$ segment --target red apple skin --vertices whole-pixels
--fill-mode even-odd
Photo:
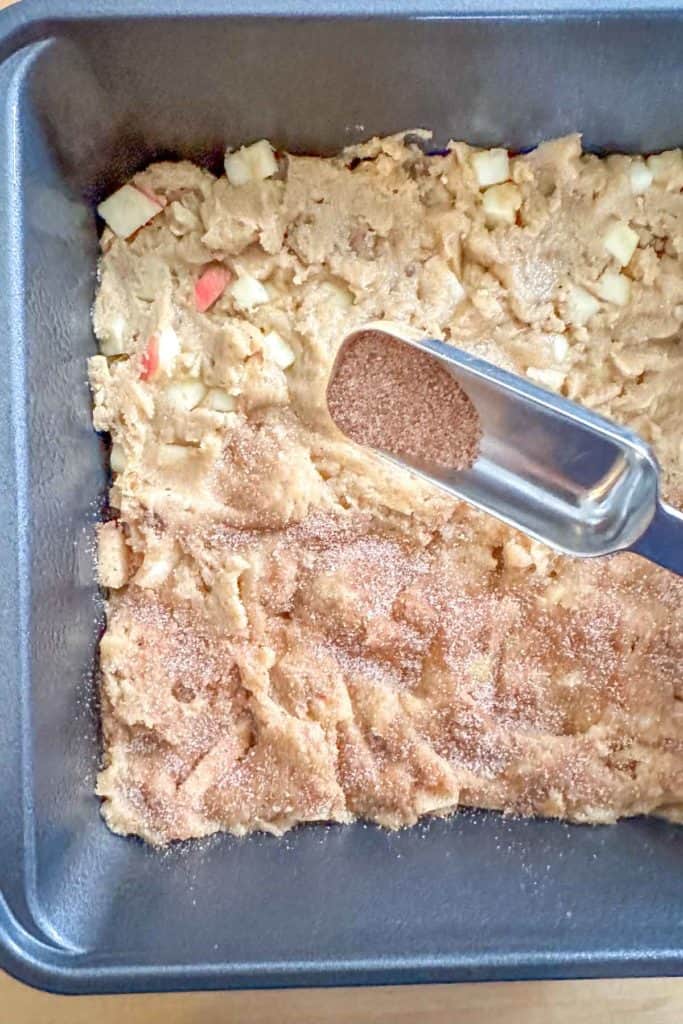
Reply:
[[[200,312],[205,312],[216,302],[232,279],[232,273],[225,267],[215,265],[207,268],[201,275],[195,284],[194,297],[196,309]]]
[[[140,378],[144,381],[148,381],[152,379],[158,371],[159,365],[159,338],[158,334],[154,333],[149,338],[146,349],[141,358],[141,365]]]

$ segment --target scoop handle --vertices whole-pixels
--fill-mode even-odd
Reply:
[[[645,531],[631,547],[630,550],[663,567],[683,576],[683,513],[660,501],[657,505],[654,517]]]

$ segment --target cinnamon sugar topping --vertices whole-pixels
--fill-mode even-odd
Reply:
[[[481,434],[481,426],[473,404],[449,372],[433,356],[378,331],[359,332],[344,345],[335,365],[327,392],[328,409],[335,423],[353,441],[400,457],[411,458],[456,470],[467,468],[476,460]]]

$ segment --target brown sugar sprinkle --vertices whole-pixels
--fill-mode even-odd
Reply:
[[[364,331],[353,337],[342,349],[327,390],[327,402],[330,415],[340,429],[353,441],[397,456],[428,462],[441,467],[458,470],[468,468],[476,461],[481,435],[481,425],[473,404],[446,369],[435,359],[408,344],[376,331]]]

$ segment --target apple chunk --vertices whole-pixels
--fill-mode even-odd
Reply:
[[[242,147],[237,151],[227,153],[225,157],[225,169],[228,180],[234,186],[242,186],[254,181],[261,181],[273,176],[278,170],[277,161],[272,147],[267,140],[261,140],[246,147]]]
[[[180,351],[180,340],[172,327],[168,326],[159,331],[151,334],[141,358],[140,371],[140,378],[144,381],[151,381],[162,371],[170,376]]]
[[[231,273],[224,267],[217,265],[211,265],[203,272],[195,284],[194,291],[195,306],[199,312],[206,312],[220,297],[232,279]]]
[[[600,310],[600,305],[596,298],[582,287],[577,285],[571,285],[568,291],[566,299],[566,314],[565,318],[567,322],[576,326],[584,326]]]
[[[623,274],[606,270],[597,281],[595,285],[595,290],[599,297],[606,301],[619,306],[624,306],[628,304],[630,297],[630,279]]]
[[[158,371],[159,365],[159,334],[153,333],[148,340],[146,348],[141,357],[141,365],[140,376],[142,380],[148,381],[154,378]]]
[[[290,367],[295,361],[295,355],[288,343],[275,331],[271,331],[264,336],[262,343],[262,349],[266,357],[277,365],[280,369],[284,370]]]
[[[117,236],[127,238],[162,211],[162,205],[151,197],[132,185],[126,184],[100,203],[97,209],[99,215]]]
[[[510,182],[505,182],[488,188],[483,192],[482,203],[487,222],[494,227],[500,224],[515,224],[517,213],[522,204],[522,195],[517,186]]]
[[[629,178],[631,190],[635,195],[639,195],[645,192],[650,186],[654,178],[653,172],[645,163],[642,159],[635,159],[631,164],[629,170]]]
[[[235,396],[223,389],[215,388],[209,390],[204,401],[204,405],[213,411],[224,413],[235,411],[237,402]]]
[[[638,245],[639,238],[637,233],[627,224],[622,221],[613,221],[607,228],[603,236],[603,244],[605,248],[617,261],[622,266],[626,266],[630,261]]]
[[[231,293],[238,306],[246,310],[249,310],[258,305],[268,302],[269,298],[268,292],[262,283],[251,275],[247,273],[243,273],[238,276],[231,286]]]
[[[178,412],[188,412],[195,408],[202,401],[206,394],[206,389],[201,381],[190,379],[181,379],[170,383],[165,391],[166,398],[170,405]]]
[[[146,589],[155,589],[164,583],[177,564],[180,554],[176,544],[172,539],[162,537],[154,543],[150,543],[145,553],[142,564],[138,569],[134,577],[134,582],[139,586]]]
[[[129,563],[128,550],[123,531],[118,523],[114,520],[100,524],[97,529],[98,565],[98,575],[100,584],[104,587],[115,589],[121,588],[127,581],[129,573]]]
[[[127,464],[127,460],[125,451],[120,443],[114,442],[111,447],[110,456],[110,465],[113,473],[120,473],[124,472]]]
[[[509,156],[507,150],[502,148],[479,151],[472,156],[472,163],[479,188],[486,188],[507,181],[510,176]]]

